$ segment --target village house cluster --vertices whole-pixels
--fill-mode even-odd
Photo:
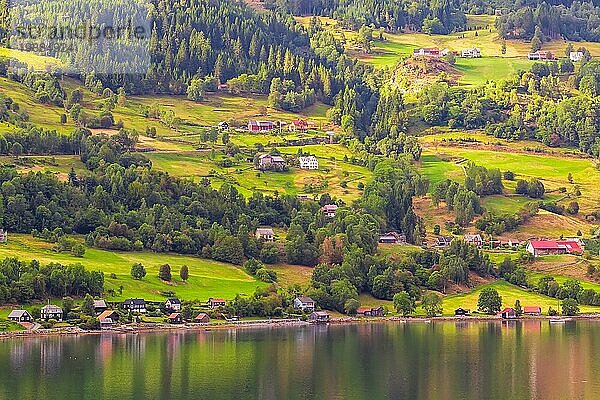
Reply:
[[[460,51],[453,51],[447,48],[441,50],[438,48],[421,48],[413,50],[413,56],[420,56],[424,57],[437,58],[444,57],[450,54],[464,58],[481,58],[481,50],[478,48],[467,48]]]
[[[523,242],[514,239],[504,240],[491,240],[485,241],[480,234],[465,234],[462,238],[465,242],[476,247],[501,248],[515,249],[522,247],[529,253],[536,257],[547,255],[557,255],[570,254],[579,255],[583,254],[584,248],[584,244],[582,240],[578,238],[569,238],[557,240],[541,239],[533,239]],[[456,238],[455,236],[438,236],[434,245],[435,248],[443,249],[449,247]]]

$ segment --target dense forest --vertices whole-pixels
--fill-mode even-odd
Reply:
[[[439,1],[427,2],[423,1],[411,2],[399,0],[274,0],[266,3],[277,9],[283,9],[296,15],[310,14],[315,15],[325,15],[335,18],[348,28],[357,29],[364,25],[380,28],[384,28],[390,31],[406,30],[411,31],[423,31],[429,33],[447,34],[454,31],[463,30],[466,26],[466,17],[460,9],[460,4],[456,1]]]

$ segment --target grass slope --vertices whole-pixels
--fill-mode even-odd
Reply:
[[[522,306],[540,306],[545,315],[550,307],[559,310],[559,300],[524,290],[518,287],[501,280],[489,284],[480,286],[469,292],[449,296],[444,299],[443,303],[444,315],[453,315],[455,309],[460,307],[472,310],[477,310],[477,305],[479,294],[484,288],[491,287],[497,290],[502,298],[502,307],[510,307],[514,306],[516,300],[520,300]],[[600,307],[588,306],[580,306],[580,311],[584,313],[591,312],[600,312]]]
[[[196,257],[162,253],[142,252],[113,252],[88,247],[83,258],[74,257],[66,253],[56,253],[51,250],[51,244],[23,235],[9,235],[8,244],[0,246],[0,258],[15,257],[28,261],[35,258],[43,264],[54,262],[65,264],[82,263],[87,269],[104,271],[105,275],[105,288],[117,290],[123,285],[123,294],[107,298],[111,300],[122,300],[129,297],[142,297],[148,300],[163,300],[161,292],[171,291],[184,300],[206,300],[210,297],[220,297],[231,299],[237,294],[252,294],[255,289],[267,285],[247,275],[242,269],[232,265]],[[147,269],[147,276],[141,281],[134,280],[130,275],[131,265],[140,261]],[[170,264],[174,281],[168,284],[157,278],[159,266],[166,263]],[[187,283],[180,282],[178,275],[183,264],[188,265],[190,277]],[[116,279],[110,277],[114,272]]]

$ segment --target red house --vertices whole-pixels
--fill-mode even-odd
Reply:
[[[288,130],[292,132],[306,132],[308,129],[308,122],[304,120],[292,120],[288,126]]]
[[[272,130],[275,129],[275,124],[271,121],[266,121],[250,120],[248,123],[248,130],[252,132],[267,132]]]

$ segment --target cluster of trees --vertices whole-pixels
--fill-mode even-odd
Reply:
[[[536,289],[539,293],[562,300],[570,299],[576,303],[574,304],[592,305],[596,306],[600,305],[600,294],[592,289],[584,289],[581,284],[581,282],[575,279],[568,279],[561,285],[552,276],[544,276],[539,279]]]
[[[538,199],[543,197],[545,193],[545,187],[541,181],[536,178],[532,178],[530,181],[522,180],[518,180],[516,183],[515,192],[518,194],[527,196],[534,199]]]
[[[16,303],[21,304],[33,301],[41,301],[51,297],[81,296],[85,294],[100,295],[104,288],[104,274],[100,271],[88,271],[82,264],[64,265],[53,263],[42,266],[38,261],[34,260],[28,263],[15,258],[6,258],[0,262],[0,303]]]
[[[519,226],[523,224],[533,216],[537,214],[540,207],[536,202],[530,202],[522,207],[516,214],[503,214],[497,215],[491,212],[485,212],[482,217],[475,222],[475,226],[477,229],[490,235],[499,235],[505,232],[514,230]]]
[[[363,26],[373,26],[391,31],[408,30],[421,30],[427,33],[438,34],[445,34],[466,28],[466,18],[456,2],[429,2],[421,1],[413,2],[394,0],[307,0],[269,0],[268,3],[274,8],[280,8],[298,15],[312,14],[329,16],[338,20],[343,26],[353,29],[358,29]]]
[[[461,226],[467,225],[477,215],[481,214],[483,211],[481,204],[479,195],[472,190],[467,189],[466,184],[461,184],[447,179],[437,183],[434,187],[431,195],[433,204],[438,206],[440,201],[444,201],[448,210],[454,210],[455,214],[455,223]]]
[[[579,1],[559,1],[550,3],[535,1],[528,4],[515,7],[515,3],[507,3],[506,6],[514,10],[504,14],[495,21],[501,38],[535,40],[541,43],[547,40],[562,38],[575,41],[600,41],[600,27],[597,22],[600,17],[600,7],[595,2]]]
[[[486,87],[478,87],[470,89],[452,88],[445,82],[438,82],[425,86],[418,96],[420,115],[424,122],[433,126],[447,125],[452,128],[464,128],[471,129],[482,128],[491,123],[495,123],[503,120],[503,112],[507,100],[494,89]]]

